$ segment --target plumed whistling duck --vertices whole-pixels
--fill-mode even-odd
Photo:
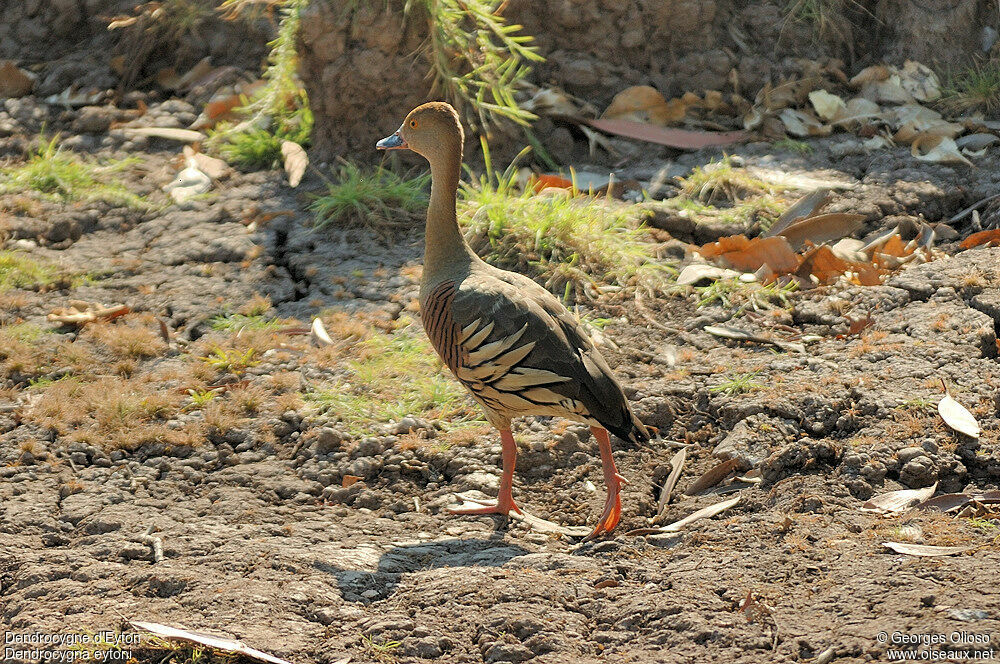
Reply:
[[[464,136],[458,114],[448,103],[430,102],[411,111],[397,131],[376,144],[378,149],[409,149],[429,160],[432,184],[426,223],[424,266],[419,295],[422,323],[438,355],[484,410],[489,423],[501,432],[503,470],[497,501],[477,501],[480,506],[450,510],[459,514],[504,514],[521,511],[511,495],[517,450],[511,431],[511,419],[521,416],[558,416],[589,424],[598,442],[608,494],[602,516],[587,540],[612,531],[620,520],[622,479],[615,467],[608,432],[635,443],[649,440],[648,432],[631,409],[618,381],[583,327],[551,293],[526,276],[496,268],[481,260],[467,244],[457,224],[456,197],[462,160]]]

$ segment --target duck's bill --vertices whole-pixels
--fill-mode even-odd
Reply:
[[[408,145],[404,139],[397,133],[393,134],[377,142],[376,148],[382,150],[408,149]]]

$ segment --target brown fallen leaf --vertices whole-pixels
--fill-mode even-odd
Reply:
[[[936,482],[931,486],[922,488],[892,491],[875,497],[865,502],[861,508],[862,511],[883,514],[897,514],[905,511],[909,508],[930,498],[936,490],[938,483]]]
[[[973,493],[972,494],[960,493],[944,494],[930,498],[916,505],[917,509],[939,510],[945,512],[956,511],[973,502],[977,502],[986,505],[1000,504],[1000,491],[996,490]]]
[[[827,205],[830,199],[830,188],[821,187],[800,198],[780,216],[762,236],[767,237],[778,235],[791,224],[797,220],[816,215],[821,209]]]
[[[292,664],[287,661],[248,646],[240,641],[203,633],[189,631],[160,624],[148,622],[130,621],[132,626],[154,634],[168,641],[179,641],[196,644],[220,651],[242,655],[255,660],[267,662],[271,664]]]
[[[303,176],[309,163],[308,155],[305,151],[299,144],[292,141],[284,140],[281,145],[281,152],[284,162],[284,168],[288,177],[289,186],[293,188],[297,187]]]
[[[602,115],[603,119],[617,119],[650,124],[663,125],[681,121],[685,116],[688,106],[683,100],[673,99],[668,102],[661,93],[651,86],[642,85],[627,88],[617,94]]]
[[[1000,229],[991,229],[973,233],[960,243],[960,247],[964,249],[969,249],[978,246],[984,245],[991,246],[1000,245]]]
[[[925,133],[915,138],[911,145],[911,155],[919,160],[940,163],[962,163],[971,167],[975,165],[959,151],[955,141],[951,137]]]
[[[828,213],[804,218],[792,223],[776,234],[786,239],[795,251],[802,248],[807,241],[818,245],[840,239],[857,231],[864,226],[865,215],[845,213]]]
[[[36,81],[24,71],[19,68],[10,60],[4,60],[0,62],[0,98],[13,98],[26,96],[32,92]]]
[[[346,488],[351,486],[364,479],[362,477],[346,474],[342,478],[342,488]]]
[[[732,144],[746,140],[748,134],[742,131],[720,132],[695,131],[662,127],[624,120],[600,119],[584,119],[583,122],[596,129],[610,134],[676,148],[693,150],[709,146]]]
[[[735,459],[729,459],[718,464],[706,472],[696,480],[692,484],[684,493],[689,496],[694,496],[716,485],[737,469],[739,465],[739,461]]]
[[[972,548],[959,546],[951,547],[926,545],[898,542],[884,542],[883,546],[901,554],[926,557],[947,556],[954,555],[968,551]]]
[[[755,272],[766,264],[773,273],[781,275],[792,272],[799,266],[799,260],[786,239],[780,237],[756,238],[749,240],[743,234],[720,238],[717,242],[704,245],[699,251],[705,258],[718,260],[723,266],[746,272]]]

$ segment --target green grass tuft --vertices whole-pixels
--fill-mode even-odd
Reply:
[[[540,279],[547,288],[568,300],[577,299],[586,292],[586,285],[611,285],[620,287],[639,283],[658,291],[673,269],[657,257],[657,244],[651,241],[642,221],[647,212],[608,197],[582,195],[575,190],[563,195],[536,195],[529,187],[519,194],[516,184],[515,160],[503,174],[494,172],[490,163],[488,148],[483,140],[487,172],[476,184],[463,184],[460,193],[459,220],[473,249],[489,263]]]
[[[776,149],[800,154],[804,155],[814,153],[814,147],[807,142],[801,141],[786,137],[773,143],[772,147]]]
[[[721,161],[711,162],[703,167],[695,167],[690,176],[677,178],[680,184],[682,196],[709,204],[720,199],[737,202],[750,197],[773,193],[777,190],[775,186],[751,175],[744,169],[734,166],[730,157],[726,155]]]
[[[352,223],[377,227],[389,225],[410,225],[425,210],[427,203],[427,189],[430,179],[429,173],[407,181],[391,171],[380,167],[373,171],[364,170],[348,162],[343,162],[337,174],[337,182],[328,184],[326,193],[315,198],[308,208],[315,216],[315,227],[320,228],[337,223]]]
[[[0,193],[16,193],[27,189],[35,192],[44,199],[65,202],[80,200],[98,200],[131,207],[146,207],[147,203],[140,197],[130,192],[122,185],[110,179],[112,175],[135,163],[136,159],[121,160],[102,165],[91,163],[72,153],[62,151],[59,146],[59,136],[44,142],[29,155],[28,161],[24,164],[0,169]]]
[[[715,393],[722,393],[728,395],[740,394],[759,390],[763,388],[762,385],[753,380],[760,374],[760,370],[755,372],[740,374],[727,381],[714,386],[709,387],[709,391]]]
[[[0,291],[12,288],[32,288],[52,283],[59,278],[59,271],[52,266],[35,261],[20,252],[12,251],[0,251]]]
[[[994,114],[1000,110],[1000,60],[990,58],[990,60],[976,63],[963,70],[946,74],[942,87],[941,106],[948,111],[961,113],[979,111],[989,114]]]
[[[446,374],[437,356],[415,323],[390,334],[375,332],[355,345],[352,350],[353,359],[346,364],[347,375],[342,381],[329,388],[306,394],[306,400],[315,403],[324,412],[337,415],[352,433],[363,434],[374,424],[392,421],[412,416],[443,420],[453,427],[472,423],[481,424],[482,417],[462,386]]]

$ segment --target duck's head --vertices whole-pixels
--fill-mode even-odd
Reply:
[[[393,134],[379,141],[375,146],[379,149],[387,150],[398,149],[410,149],[432,162],[442,158],[454,159],[454,155],[460,155],[464,139],[463,129],[457,112],[451,105],[443,102],[430,102],[416,108],[410,112],[398,130]]]

